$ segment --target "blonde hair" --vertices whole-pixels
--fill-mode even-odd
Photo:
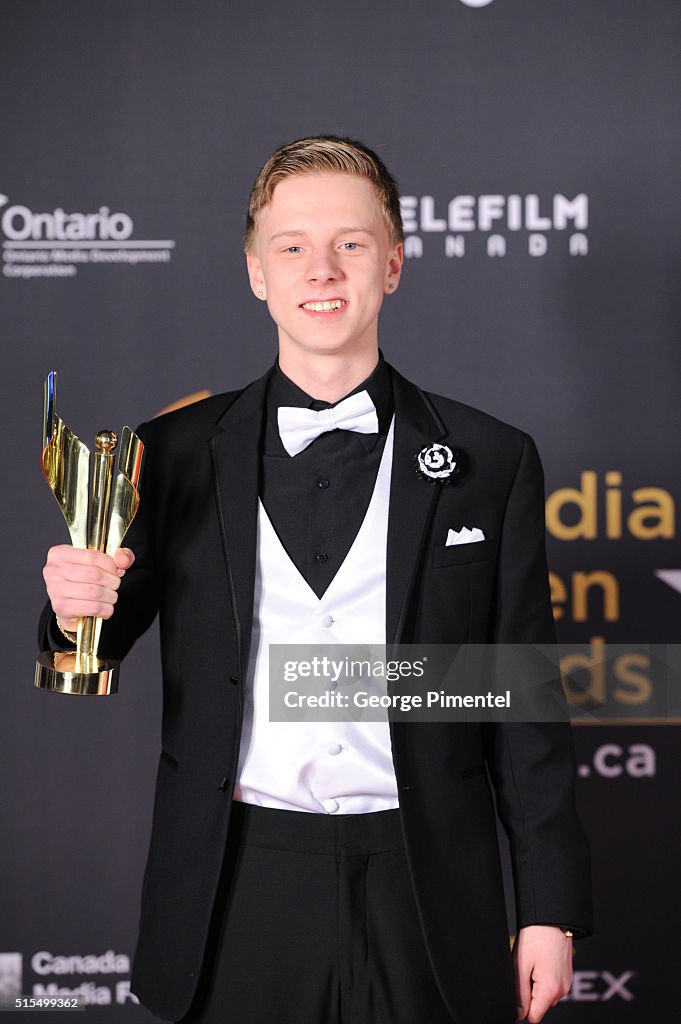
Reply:
[[[244,235],[244,248],[248,253],[252,248],[259,213],[271,200],[276,185],[286,178],[295,175],[327,173],[343,173],[367,179],[373,186],[387,225],[392,244],[403,242],[403,231],[397,183],[377,154],[359,142],[346,138],[331,136],[316,136],[297,140],[278,148],[265,164],[255,180],[250,195]]]

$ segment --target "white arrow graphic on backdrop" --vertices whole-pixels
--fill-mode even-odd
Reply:
[[[670,569],[668,570],[655,570],[655,576],[657,577],[673,589],[680,593],[681,593],[681,569],[676,570]]]

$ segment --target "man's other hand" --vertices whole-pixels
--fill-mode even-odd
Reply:
[[[516,982],[518,1021],[526,1019],[531,1024],[541,1021],[548,1008],[554,1005],[569,991],[572,979],[573,940],[558,927],[537,925],[521,928],[515,940],[513,954]]]
[[[43,571],[43,575],[53,610],[65,630],[75,632],[79,618],[91,616],[107,619],[112,615],[117,598],[121,579],[134,561],[134,554],[130,549],[124,548],[118,550],[111,556],[92,550],[75,548],[69,545],[58,545],[50,548]]]

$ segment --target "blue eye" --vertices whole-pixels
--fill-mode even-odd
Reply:
[[[342,247],[347,251],[355,251],[358,247],[358,243],[352,242],[346,242],[342,243]]]

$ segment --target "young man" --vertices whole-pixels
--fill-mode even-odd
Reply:
[[[573,938],[590,930],[588,851],[574,808],[574,766],[569,727],[561,725],[483,725],[479,723],[270,723],[267,714],[267,652],[269,643],[547,643],[553,637],[544,549],[543,479],[530,437],[458,402],[423,393],[384,362],[378,350],[378,316],[384,297],[397,289],[404,259],[397,186],[376,154],[351,140],[325,137],[299,140],[275,152],[252,189],[245,240],[250,285],[278,325],[279,360],[264,377],[238,392],[217,396],[142,426],[147,451],[143,499],[127,548],[112,558],[63,546],[51,549],[44,572],[52,608],[44,629],[55,639],[56,619],[67,634],[83,614],[106,618],[101,651],[120,657],[160,612],[164,681],[163,737],[132,989],[152,1012],[167,1019],[244,1024],[417,1024],[424,1020],[465,1024],[510,1024],[519,1016],[535,1023],[569,989]],[[491,787],[512,849],[519,935],[510,959]],[[415,472],[414,456],[436,443],[456,452],[463,469],[450,487]],[[485,537],[477,543],[446,545],[448,531],[476,525]]]

